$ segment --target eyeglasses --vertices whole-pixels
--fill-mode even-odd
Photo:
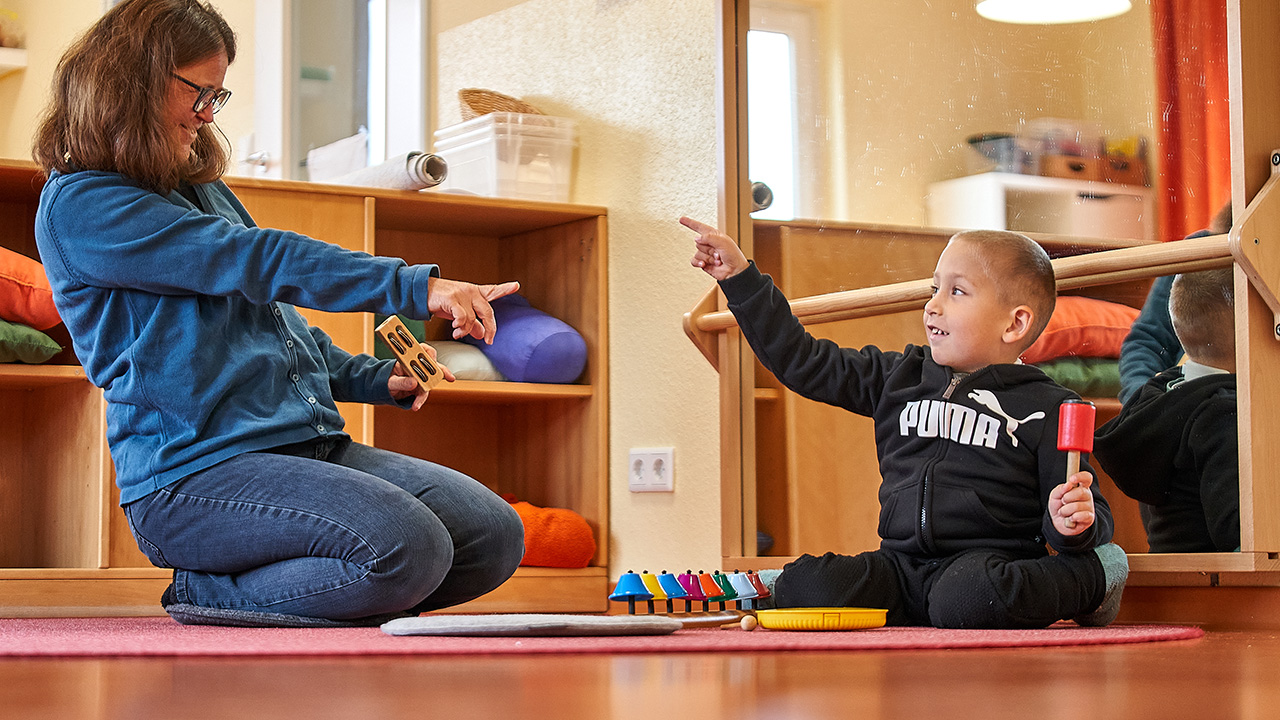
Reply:
[[[216,114],[224,106],[233,93],[226,89],[219,90],[212,87],[202,87],[176,74],[171,72],[171,76],[198,92],[197,97],[192,106],[193,111],[198,114],[208,107],[212,106],[212,113]]]

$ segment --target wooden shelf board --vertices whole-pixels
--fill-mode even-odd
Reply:
[[[1128,586],[1177,586],[1280,585],[1280,560],[1275,554],[1259,553],[1145,554],[1132,552],[1128,556],[1130,567]],[[723,567],[746,571],[782,567],[795,558],[791,556],[769,556],[753,557],[731,556],[722,558]]]
[[[158,568],[21,568],[0,570],[0,617],[143,616],[164,615],[158,599],[172,577],[171,571]],[[447,613],[510,612],[607,612],[610,587],[606,569],[602,567],[575,568],[571,569],[520,567],[512,578],[491,593],[468,603],[441,611]]]
[[[754,391],[754,398],[758,401],[776,401],[781,399],[782,395],[782,391],[778,388],[767,388],[757,387]]]
[[[7,202],[29,198],[34,203],[44,183],[44,179],[36,165],[31,161],[12,159],[0,159],[0,198]]]
[[[114,616],[152,616],[165,614],[158,600],[171,580],[172,571],[155,568],[86,569],[82,568],[27,568],[0,570],[0,617],[91,617]]]
[[[359,195],[375,200],[375,224],[381,229],[483,236],[507,236],[608,214],[604,207],[558,203],[530,201],[430,192],[396,190],[377,188],[358,188]],[[254,188],[293,192],[350,196],[354,190],[348,186],[292,181],[228,176],[225,180],[231,188]]]
[[[443,403],[459,402],[487,404],[512,404],[536,402],[560,399],[584,399],[593,396],[593,387],[588,385],[545,384],[492,381],[459,381],[453,384],[443,383],[431,391],[430,402]]]
[[[0,368],[0,388],[29,388],[88,381],[82,367],[68,365],[46,365],[2,364]]]
[[[1132,553],[1128,555],[1131,573],[1177,573],[1184,572],[1217,573],[1268,571],[1280,571],[1280,559],[1275,558],[1275,554],[1237,552],[1239,553],[1187,553],[1165,554],[1144,554]]]
[[[0,568],[0,582],[11,580],[66,580],[105,579],[110,580],[171,578],[172,570],[153,567],[123,567],[119,568]]]

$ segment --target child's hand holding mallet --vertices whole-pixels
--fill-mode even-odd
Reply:
[[[1067,462],[1066,479],[1060,494],[1055,491],[1054,496],[1062,502],[1058,510],[1065,528],[1073,529],[1077,526],[1074,515],[1084,508],[1078,508],[1066,513],[1066,506],[1075,503],[1086,503],[1088,513],[1092,516],[1092,493],[1088,492],[1093,480],[1090,473],[1080,473],[1080,453],[1092,451],[1096,409],[1092,403],[1082,400],[1067,400],[1060,406],[1057,448],[1067,452]],[[1076,500],[1066,498],[1077,488],[1082,489],[1087,497]]]

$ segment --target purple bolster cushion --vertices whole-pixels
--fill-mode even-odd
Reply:
[[[585,340],[579,333],[566,323],[532,307],[524,296],[513,294],[491,302],[498,328],[492,346],[469,336],[463,340],[478,347],[500,372],[510,381],[548,383],[572,383],[580,376],[585,366],[587,352]]]

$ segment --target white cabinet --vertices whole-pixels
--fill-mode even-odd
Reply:
[[[1141,186],[1016,174],[991,172],[948,180],[931,184],[926,199],[929,226],[943,228],[966,229],[996,229],[1060,234],[1070,236],[1115,239],[1156,240],[1154,196],[1150,188]]]
[[[4,76],[27,67],[27,51],[24,49],[6,48],[0,47],[0,77]]]

